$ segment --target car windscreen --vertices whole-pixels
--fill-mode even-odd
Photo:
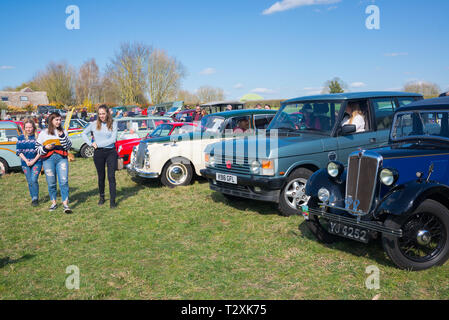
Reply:
[[[283,105],[281,109],[277,114],[268,127],[269,130],[276,129],[280,131],[296,132],[300,133],[305,132],[314,132],[326,134],[330,134],[338,119],[339,113],[343,103],[342,101],[322,102],[324,101],[308,101],[306,102],[300,102]]]
[[[218,133],[221,132],[222,126],[225,120],[223,117],[213,116],[205,116],[201,121],[201,127],[203,132],[208,132],[212,133],[214,132]]]
[[[443,111],[421,111],[401,112],[396,115],[394,121],[391,131],[391,140],[404,140],[418,138],[433,138],[449,140],[449,110],[445,110]]]
[[[168,124],[161,124],[163,125],[159,125],[149,136],[153,138],[158,137],[164,137],[169,136],[170,133],[172,129],[172,125]]]

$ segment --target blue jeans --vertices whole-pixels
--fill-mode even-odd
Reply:
[[[68,161],[67,157],[64,157],[54,152],[48,159],[43,160],[43,166],[46,177],[50,199],[52,201],[56,201],[57,195],[57,179],[59,182],[61,197],[63,202],[68,201],[69,193],[68,175],[69,171]]]
[[[22,166],[22,169],[26,177],[28,184],[29,190],[32,200],[32,201],[40,199],[39,198],[39,187],[38,180],[42,167],[42,161],[37,161],[32,167],[24,166]]]

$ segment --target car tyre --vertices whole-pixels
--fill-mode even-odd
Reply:
[[[310,232],[316,237],[318,241],[324,244],[331,244],[336,242],[341,239],[337,236],[333,235],[328,232],[328,227],[324,224],[322,218],[321,220],[316,216],[311,216],[309,220],[306,220],[306,225]],[[308,205],[309,207],[314,209],[318,208],[318,199],[314,198],[310,198]]]
[[[80,154],[82,158],[92,158],[94,155],[94,151],[95,151],[94,147],[90,146],[86,144],[85,144],[81,147],[80,152]]]
[[[162,184],[170,188],[173,188],[181,186],[185,186],[189,185],[192,181],[193,177],[193,169],[191,164],[188,160],[181,158],[177,158],[169,161],[165,166],[162,172],[161,180]]]
[[[5,160],[0,158],[0,176],[9,172],[9,168],[8,164]]]
[[[309,198],[305,194],[305,189],[307,181],[313,173],[312,171],[306,168],[298,168],[290,174],[286,182],[285,186],[281,192],[279,200],[278,208],[282,216],[289,216],[296,215],[300,214],[300,209],[301,205],[307,204]]]
[[[436,266],[441,266],[449,259],[449,212],[448,208],[436,201],[430,199],[425,201],[413,212],[402,216],[389,216],[384,223],[386,227],[397,229],[402,229],[404,235],[400,238],[385,234],[381,237],[384,249],[390,258],[399,268],[408,270],[417,271],[424,270]]]

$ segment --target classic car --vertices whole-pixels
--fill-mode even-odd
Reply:
[[[128,171],[131,176],[150,179],[160,179],[165,186],[171,187],[184,186],[190,184],[193,178],[194,173],[200,176],[200,170],[204,168],[205,164],[203,153],[206,146],[211,143],[217,142],[223,139],[231,139],[236,137],[251,136],[255,134],[259,124],[266,126],[266,121],[270,122],[276,112],[269,110],[236,110],[208,115],[202,118],[200,130],[188,134],[180,135],[172,135],[168,137],[142,141],[137,148],[136,146],[131,155],[131,162],[128,167]],[[259,117],[265,119],[265,122],[258,121]]]
[[[7,173],[12,168],[19,167],[21,166],[21,162],[20,158],[16,154],[16,145],[18,140],[18,136],[22,134],[19,125],[11,121],[0,121],[0,173]]]
[[[449,255],[449,97],[419,101],[398,109],[395,114],[388,146],[371,150],[357,150],[349,155],[347,169],[342,162],[330,161],[326,168],[318,171],[308,181],[305,192],[311,200],[301,208],[308,227],[319,240],[326,243],[334,242],[342,237],[365,243],[381,238],[384,249],[393,262],[401,269],[420,270],[444,264]]]
[[[70,121],[68,129],[69,136],[80,134],[85,127],[89,124],[88,122],[81,119],[76,118],[72,118]],[[65,118],[62,122],[61,126],[64,127],[65,125]]]
[[[153,131],[160,124],[172,122],[171,118],[163,117],[134,117],[132,118],[127,118],[113,119],[117,122],[118,128],[118,132],[117,141],[131,139],[135,138],[136,139],[145,137],[148,133]],[[79,135],[70,136],[70,140],[72,141],[72,148],[75,152],[80,154],[81,157],[85,158],[89,158],[93,157],[94,148],[86,144],[80,133]]]
[[[288,216],[297,214],[301,207],[308,199],[304,192],[306,181],[315,171],[326,166],[329,159],[340,159],[345,163],[349,154],[358,148],[372,148],[382,146],[388,142],[389,129],[393,118],[394,110],[403,105],[422,99],[422,95],[400,92],[363,92],[302,97],[282,102],[281,108],[267,129],[268,133],[266,137],[255,137],[244,140],[228,141],[208,147],[205,157],[214,158],[201,173],[209,180],[211,189],[220,192],[231,201],[237,197],[278,203],[278,208],[282,215]],[[342,126],[348,104],[358,104],[365,121],[365,128],[357,133],[354,125]],[[233,150],[241,150],[242,156],[232,154]],[[258,155],[250,150],[261,150]]]
[[[186,133],[193,132],[198,125],[194,123],[166,123],[160,125],[152,132],[147,135],[144,139],[148,140],[157,138],[171,136],[172,134],[177,135]],[[133,148],[138,145],[142,139],[140,138],[118,141],[117,141],[116,145],[116,149],[119,157],[123,159],[123,163],[126,167],[130,162],[130,158]]]
[[[201,108],[206,110],[207,113],[210,114],[214,113],[227,111],[227,107],[229,104],[232,108],[232,110],[239,110],[244,109],[244,103],[240,101],[214,101],[216,102],[211,102],[200,105]]]

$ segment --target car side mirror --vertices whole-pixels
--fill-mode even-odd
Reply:
[[[342,135],[347,135],[352,134],[356,132],[356,125],[350,124],[342,126],[341,131]]]

